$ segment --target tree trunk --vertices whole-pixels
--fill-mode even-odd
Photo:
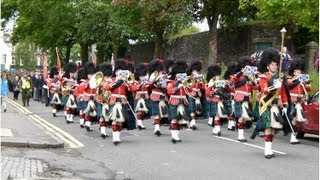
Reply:
[[[163,48],[162,48],[164,40],[163,39],[163,33],[156,33],[155,45],[155,49],[154,58],[158,58],[162,59],[163,57]]]
[[[220,14],[218,10],[216,10],[214,14],[214,16],[211,20],[209,19],[208,18],[208,23],[210,32],[209,47],[208,64],[216,64],[218,62],[217,59],[217,40],[218,42],[217,35],[218,32],[217,25],[219,14]]]
[[[89,51],[88,44],[86,43],[82,43],[80,44],[81,48],[81,57],[82,65],[84,65],[87,61],[88,63],[89,55],[88,49]]]
[[[66,64],[69,62],[70,58],[72,45],[70,45],[66,47],[67,49],[66,50],[65,63]]]
[[[106,49],[105,46],[100,44],[101,45],[97,44],[97,51],[96,56],[97,60],[97,64],[100,64],[106,61],[106,57],[105,59],[106,56],[105,49]]]

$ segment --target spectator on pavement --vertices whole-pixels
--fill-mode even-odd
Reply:
[[[286,72],[289,68],[292,63],[293,59],[293,58],[289,52],[288,53],[287,47],[283,47],[283,54],[284,52],[283,56],[282,71],[282,72]]]
[[[19,85],[20,77],[17,75],[16,74],[12,82],[14,95],[14,100],[18,100],[19,95],[20,91],[20,83]]]
[[[1,107],[4,112],[6,112],[6,99],[9,93],[9,86],[8,82],[7,75],[3,73],[1,77],[1,82],[0,80],[1,88]]]
[[[21,91],[23,106],[29,106],[29,100],[31,96],[31,94],[30,90],[32,89],[32,85],[31,78],[26,74],[21,78],[20,83]]]

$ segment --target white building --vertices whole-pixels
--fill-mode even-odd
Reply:
[[[6,35],[1,29],[0,34],[0,53],[1,71],[4,70],[10,70],[10,66],[13,64],[15,64],[14,59],[15,57],[12,56],[12,51],[14,50],[10,41],[10,37],[7,33]]]

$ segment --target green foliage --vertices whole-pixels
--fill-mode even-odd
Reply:
[[[254,7],[258,9],[257,14],[256,12],[257,17],[256,21],[267,20],[272,23],[278,25],[289,25],[296,28],[301,27],[309,29],[311,32],[315,32],[319,31],[319,0],[310,0],[306,1],[302,0],[271,0],[273,1],[267,0],[240,0],[240,9],[254,8]]]
[[[34,70],[35,69],[36,61],[36,57],[35,53],[36,49],[34,45],[31,44],[26,42],[21,42],[23,43],[19,43],[16,48],[16,68],[19,69],[30,71]],[[20,59],[22,64],[21,66],[20,64]]]
[[[319,89],[319,72],[314,71],[316,70],[311,70],[309,73],[309,77],[311,82],[312,88],[312,92],[308,94],[310,95],[312,94]]]
[[[170,35],[168,39],[168,44],[173,44],[175,40],[181,37],[186,36],[200,32],[200,31],[197,27],[193,26],[186,28],[182,30],[176,34]]]

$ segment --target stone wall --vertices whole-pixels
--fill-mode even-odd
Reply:
[[[271,42],[273,47],[278,48],[280,47],[281,39],[280,28],[276,28],[268,29],[261,27],[249,27],[236,31],[230,32],[222,30],[218,30],[218,62],[223,62],[226,64],[229,62],[237,59],[241,56],[249,55],[253,54],[256,50],[257,46],[256,47],[257,42]],[[182,59],[190,61],[193,60],[201,59],[205,62],[207,61],[209,46],[209,32],[203,32],[179,38],[174,42],[171,45],[167,44],[164,47],[163,55],[164,59],[171,57],[178,59]],[[125,56],[131,56],[132,60],[136,63],[143,62],[147,62],[153,59],[154,49],[154,43],[146,43],[144,44],[138,44],[129,46],[126,52]]]

